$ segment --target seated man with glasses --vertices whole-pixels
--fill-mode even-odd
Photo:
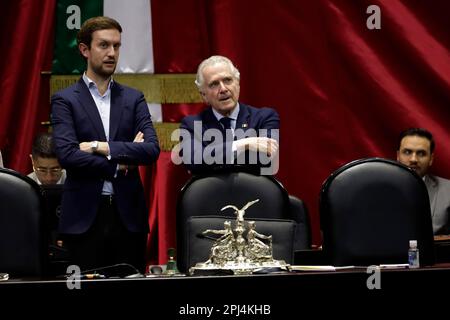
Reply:
[[[64,184],[66,176],[65,170],[61,168],[54,150],[54,145],[52,135],[49,133],[39,133],[35,139],[32,148],[32,153],[30,156],[32,162],[33,170],[34,171],[27,176],[34,180],[40,185],[47,185]]]

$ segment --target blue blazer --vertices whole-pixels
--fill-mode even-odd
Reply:
[[[180,124],[182,144],[181,145],[184,151],[189,143],[190,158],[184,157],[183,161],[188,170],[195,174],[201,174],[224,169],[232,168],[236,168],[236,163],[227,163],[225,151],[231,148],[232,139],[224,134],[224,140],[220,141],[205,141],[202,134],[209,129],[216,129],[223,132],[223,127],[217,119],[214,114],[210,106],[199,114],[185,117]],[[255,129],[257,134],[259,129],[267,129],[267,136],[272,137],[271,129],[279,129],[280,125],[280,121],[278,113],[273,108],[256,108],[239,102],[240,110],[236,122],[236,130],[240,129],[247,133],[249,129]],[[199,164],[194,164],[192,160],[196,157],[196,153],[203,153],[206,147],[213,144],[222,145],[224,146],[217,149],[223,150],[224,154],[220,155],[222,159],[222,163],[208,164],[203,162]],[[258,163],[253,165],[245,165],[239,166],[241,170],[257,172],[262,165]],[[200,137],[194,130],[194,123],[201,120],[201,125],[202,131]],[[248,153],[245,159],[249,159]],[[183,136],[183,132],[187,136]],[[192,161],[184,161],[187,159]]]
[[[110,159],[97,154],[90,154],[79,149],[79,143],[89,141],[106,141],[103,125],[97,108],[88,88],[81,78],[77,83],[53,95],[51,101],[53,134],[56,152],[61,165],[66,169],[67,177],[65,181],[59,229],[61,233],[77,234],[86,232],[94,221],[99,205],[104,181],[108,180],[112,182],[118,210],[124,224],[130,232],[148,232],[148,212],[138,170],[131,170],[126,174],[117,171],[118,164],[141,165],[148,165],[153,163],[157,160],[160,151],[156,134],[154,129],[146,102],[142,93],[134,89],[113,82],[111,89],[110,127],[109,134]],[[134,138],[138,131],[144,132],[144,143],[133,143]]]

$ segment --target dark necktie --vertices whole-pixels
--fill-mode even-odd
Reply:
[[[231,129],[231,118],[227,117],[224,117],[219,120],[219,121],[223,126],[225,130],[227,129]]]

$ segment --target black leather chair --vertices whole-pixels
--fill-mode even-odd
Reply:
[[[408,168],[394,161],[378,158],[368,158],[354,161],[342,167],[333,173],[323,184],[320,196],[320,213],[324,253],[330,263],[337,266],[350,265],[359,265],[364,266],[371,265],[408,263],[408,256],[409,240],[417,240],[420,253],[420,259],[421,265],[429,265],[434,263],[433,235],[428,194],[423,180],[414,172]]]
[[[177,246],[178,250],[177,259],[179,269],[185,271],[195,262],[187,257],[187,252],[193,252],[189,247],[187,220],[194,216],[202,216],[221,215],[231,220],[237,219],[232,210],[220,211],[222,207],[232,204],[241,209],[247,202],[257,199],[261,200],[246,210],[245,219],[270,219],[293,220],[295,224],[295,231],[293,247],[294,250],[306,249],[310,247],[310,221],[305,206],[301,200],[288,194],[282,185],[274,177],[256,175],[245,172],[226,171],[204,176],[195,176],[190,179],[180,192],[177,205]]]
[[[9,273],[11,277],[22,276],[40,276],[44,274],[47,260],[47,240],[45,230],[44,216],[42,208],[41,194],[39,186],[31,179],[15,171],[8,169],[0,168],[0,272],[4,272]]]

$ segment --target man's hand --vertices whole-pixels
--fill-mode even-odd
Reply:
[[[98,141],[97,149],[95,151],[92,146],[94,142],[95,141],[91,141],[89,142],[82,142],[79,144],[80,150],[91,154],[96,153],[106,156],[110,155],[109,154],[109,147],[108,142],[102,142]],[[142,132],[138,132],[135,137],[133,141],[134,142],[141,143],[139,142],[144,142],[144,135]]]
[[[278,142],[274,139],[266,137],[250,137],[235,141],[238,153],[248,150],[255,152],[265,153],[269,156],[272,157],[276,155],[279,147]]]
[[[96,153],[106,156],[110,155],[109,154],[109,146],[107,142],[102,142],[98,141],[97,149],[95,151],[92,146],[94,142],[95,141],[90,141],[92,142],[82,142],[79,144],[80,150],[91,154]]]
[[[120,164],[118,170],[120,171],[124,171],[125,175],[127,175],[128,171],[133,170],[137,168],[138,167],[134,165]],[[133,141],[135,143],[139,143],[144,142],[144,135],[143,133],[139,131],[136,135]]]
[[[92,142],[81,142],[79,145],[81,151],[83,151],[89,153],[93,153],[93,150],[91,146]]]
[[[139,142],[144,142],[144,135],[143,133],[139,131],[135,137],[133,141],[134,142],[141,143]]]

